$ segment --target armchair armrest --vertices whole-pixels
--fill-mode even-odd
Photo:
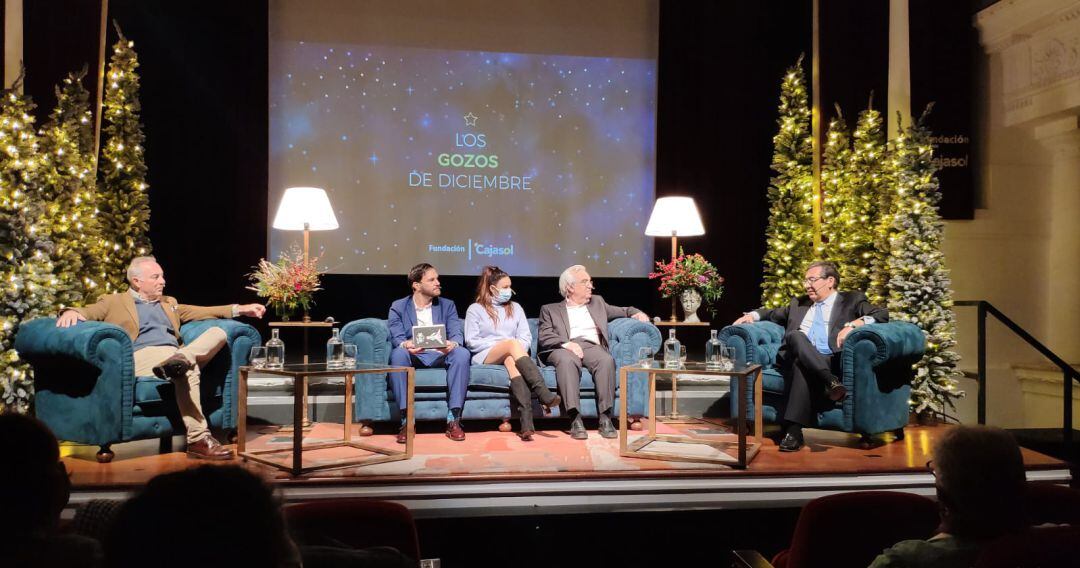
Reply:
[[[180,334],[185,343],[192,341],[211,327],[220,327],[226,334],[226,347],[208,364],[203,369],[203,382],[207,385],[220,380],[222,402],[222,418],[221,427],[225,429],[236,428],[238,389],[237,375],[239,367],[247,365],[252,347],[260,345],[262,341],[259,332],[249,324],[229,319],[208,319],[189,322],[181,327]]]
[[[82,321],[71,327],[65,328],[56,328],[56,318],[38,318],[21,325],[15,341],[15,347],[22,359],[30,361],[46,357],[72,357],[98,366],[102,356],[112,354],[98,349],[103,341],[114,340],[124,345],[128,358],[132,357],[132,343],[123,329],[113,324],[94,321]]]
[[[661,335],[656,326],[649,322],[642,322],[632,318],[619,318],[609,322],[609,347],[617,368],[636,363],[639,349],[648,346],[656,353],[661,347]],[[628,377],[627,392],[618,392],[617,396],[626,398],[628,415],[647,416],[648,381],[646,373],[631,373]]]
[[[357,363],[384,365],[389,363],[390,352],[389,331],[386,320],[375,318],[364,318],[349,322],[343,327],[340,335],[344,343],[357,345]],[[355,420],[390,420],[387,392],[388,388],[387,373],[356,375],[354,414]]]
[[[617,367],[632,364],[637,361],[638,351],[641,347],[652,347],[655,352],[659,351],[662,342],[661,335],[657,327],[651,323],[639,321],[633,318],[618,318],[609,322],[608,327],[610,338],[609,346]]]
[[[918,361],[924,355],[926,342],[925,336],[919,327],[909,322],[894,321],[885,323],[876,323],[858,327],[849,334],[844,343],[843,349],[845,361],[855,353],[855,345],[862,341],[868,341],[873,345],[874,349],[873,361],[875,366],[886,361],[901,359],[910,365]]]
[[[718,338],[727,345],[735,348],[737,362],[749,364],[759,364],[766,368],[775,364],[776,357],[784,336],[784,327],[769,321],[759,321],[754,323],[726,326],[718,333]]]
[[[922,358],[925,348],[925,337],[919,327],[907,322],[889,322],[858,327],[849,334],[842,348],[842,381],[850,394],[843,402],[842,422],[838,424],[842,430],[873,434],[901,428],[908,422],[910,383],[914,374],[913,365]]]
[[[40,318],[21,324],[14,345],[21,358],[33,367],[36,391],[35,414],[48,425],[59,439],[99,445],[128,439],[131,435],[131,416],[134,394],[134,365],[132,341],[119,326],[101,322],[84,321],[67,328],[56,328],[56,318]]]

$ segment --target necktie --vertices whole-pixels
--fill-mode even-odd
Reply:
[[[812,343],[819,352],[823,354],[832,354],[828,341],[828,332],[825,323],[823,308],[824,302],[819,302],[814,305],[814,311],[813,318],[808,335]]]

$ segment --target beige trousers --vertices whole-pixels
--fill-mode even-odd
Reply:
[[[148,346],[134,352],[135,376],[153,376],[152,368],[179,351],[193,365],[187,375],[186,385],[173,380],[176,401],[185,425],[188,443],[196,442],[209,434],[208,423],[202,412],[200,396],[200,367],[209,362],[226,343],[227,339],[226,333],[220,327],[211,327],[191,342],[179,348],[168,346]]]

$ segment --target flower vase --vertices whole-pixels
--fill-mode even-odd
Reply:
[[[680,298],[684,314],[684,323],[695,323],[700,322],[696,311],[701,307],[702,297],[699,290],[692,288],[681,291]]]
[[[280,321],[286,322],[290,321],[292,314],[292,309],[287,305],[283,303],[274,304],[274,309],[275,313]]]

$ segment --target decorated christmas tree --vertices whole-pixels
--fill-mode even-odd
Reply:
[[[98,217],[102,236],[110,250],[104,260],[104,271],[108,278],[107,291],[115,291],[125,287],[125,270],[131,259],[152,252],[148,233],[150,214],[143,143],[144,137],[140,121],[139,80],[136,71],[138,64],[133,42],[124,37],[117,26],[120,41],[116,42],[105,79],[104,117],[104,138],[101,153]]]
[[[29,99],[16,93],[19,79],[13,89],[3,91],[0,101],[0,279],[3,283],[0,301],[0,411],[27,412],[33,392],[28,366],[20,361],[13,347],[14,339],[21,321],[54,311],[52,289],[56,284],[50,257],[53,248],[49,238],[49,226],[45,219],[45,212],[41,206],[42,164],[31,112],[34,106]]]
[[[101,260],[105,257],[96,216],[96,190],[94,180],[94,160],[93,125],[88,93],[82,83],[85,70],[69,75],[56,89],[57,105],[40,133],[43,182],[41,199],[54,246],[53,260],[57,282],[54,291],[56,303],[63,306],[81,305],[94,299],[103,288],[104,277]]]
[[[877,221],[888,211],[882,207],[883,195],[888,195],[888,160],[880,113],[872,109],[872,99],[869,107],[860,114],[854,133],[852,146],[841,181],[826,199],[832,206],[827,208],[833,213],[828,232],[831,258],[838,262],[844,289],[868,290],[875,273],[875,260],[880,250],[887,250],[885,246],[878,247],[880,225]]]
[[[839,107],[836,107],[837,116],[829,122],[823,156],[821,175],[821,183],[823,192],[822,213],[822,249],[817,251],[816,258],[827,259],[837,262],[843,276],[844,266],[848,259],[845,253],[847,247],[844,238],[849,230],[845,224],[848,201],[852,182],[850,173],[851,149],[851,141],[846,122]]]
[[[912,384],[911,407],[914,412],[944,412],[946,407],[954,408],[954,400],[964,394],[957,390],[956,369],[960,357],[954,352],[956,327],[952,310],[951,284],[941,248],[943,237],[943,226],[938,210],[940,195],[929,130],[924,126],[929,106],[921,118],[899,136],[895,144],[895,207],[891,219],[890,252],[887,264],[888,309],[892,320],[913,322],[923,330],[927,342],[925,355],[916,365],[916,374]]]
[[[808,103],[808,96],[801,56],[797,63],[787,71],[781,86],[778,126],[780,131],[774,136],[774,152],[772,167],[775,173],[768,191],[770,214],[766,234],[766,250],[763,262],[762,305],[770,308],[782,306],[804,292],[801,283],[805,267],[813,258],[813,202],[811,113]]]

